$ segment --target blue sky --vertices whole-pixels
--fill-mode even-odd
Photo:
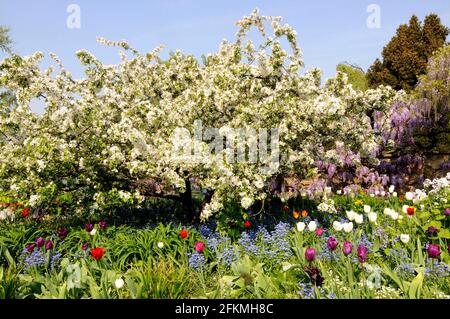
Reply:
[[[66,67],[77,77],[82,76],[83,71],[74,54],[78,49],[86,48],[107,63],[119,62],[118,51],[113,48],[105,48],[95,41],[96,36],[102,36],[112,40],[128,40],[130,44],[142,52],[151,50],[160,44],[164,44],[166,54],[172,50],[179,49],[186,53],[191,53],[199,57],[202,53],[215,52],[221,40],[225,38],[232,40],[237,29],[234,22],[257,7],[263,15],[279,15],[297,30],[307,69],[313,67],[318,67],[323,70],[324,78],[333,76],[337,62],[349,61],[367,69],[376,57],[380,56],[382,48],[392,36],[399,24],[407,22],[412,14],[416,14],[422,21],[424,16],[432,12],[439,14],[444,24],[450,27],[450,2],[446,0],[385,0],[297,1],[293,0],[257,1],[230,0],[226,1],[181,0],[149,1],[73,0],[42,0],[38,1],[12,0],[0,0],[0,25],[6,25],[11,28],[16,52],[22,55],[27,55],[39,50],[45,53],[54,52],[61,58]],[[81,9],[81,29],[71,29],[66,26],[68,4],[78,4]],[[369,15],[367,8],[371,3],[380,6],[381,28],[368,28],[366,22]]]

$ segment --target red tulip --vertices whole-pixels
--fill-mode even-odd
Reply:
[[[179,236],[184,239],[188,237],[189,234],[187,230],[184,229],[180,231]]]
[[[250,228],[252,225],[250,221],[246,220],[244,223],[244,227],[246,228]]]
[[[324,229],[322,228],[317,228],[315,232],[317,236],[322,236],[324,232]]]
[[[414,207],[408,207],[407,210],[407,214],[411,216],[414,215],[415,209]]]
[[[197,252],[203,252],[205,248],[205,246],[203,242],[198,242],[195,244],[195,248]]]
[[[25,218],[29,216],[29,208],[25,207],[26,208],[23,208],[21,216]]]
[[[99,261],[104,255],[107,249],[99,247],[97,248],[92,248],[91,251],[92,256],[95,260]]]

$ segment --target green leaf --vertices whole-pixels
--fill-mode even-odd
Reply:
[[[423,281],[424,277],[422,272],[419,272],[419,273],[412,281],[409,288],[408,294],[410,299],[420,298]]]
[[[450,230],[448,229],[440,229],[438,233],[438,237],[441,238],[446,239],[450,239]]]

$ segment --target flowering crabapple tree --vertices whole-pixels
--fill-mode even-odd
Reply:
[[[317,176],[316,161],[339,164],[342,160],[335,148],[359,154],[351,160],[373,159],[379,142],[371,127],[370,114],[376,111],[385,112],[396,96],[396,91],[386,87],[361,92],[353,89],[342,72],[322,85],[318,68],[301,74],[303,62],[295,31],[278,17],[260,16],[257,10],[237,22],[239,29],[234,42],[222,41],[217,53],[206,55],[201,63],[192,56],[177,51],[165,60],[159,58],[160,47],[144,55],[125,43],[98,39],[104,45],[121,47],[121,63],[106,66],[92,54],[84,50],[75,53],[85,68],[85,77],[77,80],[67,71],[57,57],[51,54],[57,68],[40,69],[43,54],[39,52],[27,57],[13,56],[4,60],[0,67],[0,86],[15,93],[16,105],[1,108],[0,190],[25,200],[34,207],[45,204],[44,199],[50,195],[70,197],[77,203],[76,213],[93,213],[116,201],[138,206],[147,198],[157,196],[180,200],[189,213],[193,215],[191,184],[195,184],[207,193],[201,211],[202,220],[224,210],[224,203],[231,201],[239,203],[245,209],[270,194],[272,181],[289,175],[300,179]],[[201,160],[182,160],[177,156],[173,133],[178,127],[193,133],[196,120],[201,120],[203,127],[217,128],[222,135],[235,128],[251,132],[276,128],[280,157],[275,166],[271,161],[227,161],[227,149],[217,152],[212,151],[207,140],[182,140],[200,151]],[[30,103],[35,99],[43,100],[46,107],[42,116],[31,112]],[[249,39],[248,31],[255,26],[261,36],[257,45]],[[258,135],[250,135],[239,145],[249,148],[258,140]]]

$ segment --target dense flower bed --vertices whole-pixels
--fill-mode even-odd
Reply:
[[[371,195],[366,194],[332,195],[333,209],[328,212],[308,211],[295,205],[284,205],[276,215],[277,220],[267,225],[258,224],[255,214],[245,215],[242,221],[244,231],[237,236],[216,229],[214,221],[199,225],[166,225],[150,226],[139,229],[127,226],[113,226],[103,220],[95,222],[89,221],[79,227],[57,228],[45,224],[44,219],[33,219],[27,208],[20,208],[20,203],[4,204],[0,216],[1,238],[0,296],[10,298],[177,298],[185,297],[236,298],[450,298],[450,271],[449,267],[450,233],[450,174],[445,178],[425,182],[426,188],[398,197],[393,187],[385,194]]]

